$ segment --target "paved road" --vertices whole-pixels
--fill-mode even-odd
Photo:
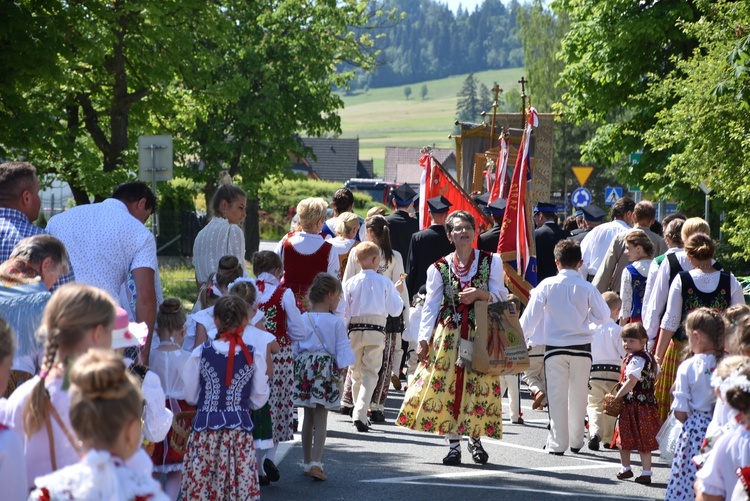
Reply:
[[[299,434],[295,434],[295,442],[283,444],[278,457],[282,477],[280,482],[262,488],[261,498],[265,500],[399,500],[408,496],[409,501],[453,500],[461,497],[472,499],[483,496],[496,500],[596,499],[605,500],[620,500],[663,499],[670,469],[662,463],[654,462],[654,484],[648,487],[614,478],[619,466],[619,454],[615,451],[592,452],[585,448],[578,456],[568,452],[564,457],[551,456],[542,450],[547,431],[546,413],[531,410],[529,394],[522,388],[522,411],[527,424],[518,425],[505,421],[503,440],[482,440],[491,462],[483,466],[473,464],[466,448],[466,440],[462,443],[464,463],[459,467],[445,467],[441,461],[448,448],[441,437],[398,428],[393,423],[404,393],[391,389],[386,412],[387,423],[375,425],[370,433],[358,433],[347,417],[335,413],[329,414],[328,435],[323,461],[328,482],[316,482],[301,474],[302,455]],[[640,464],[634,456],[633,465]],[[638,475],[640,467],[633,468]]]

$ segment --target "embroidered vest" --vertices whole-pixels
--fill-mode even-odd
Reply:
[[[642,317],[642,313],[643,299],[645,294],[647,277],[641,275],[637,269],[632,264],[628,264],[626,269],[630,276],[632,291],[632,305],[629,317],[638,319]]]
[[[282,297],[287,288],[278,286],[266,302],[259,304],[258,309],[264,312],[266,330],[271,333],[274,334],[280,346],[283,347],[290,345],[290,341],[287,335],[287,316],[282,304]]]
[[[234,371],[230,387],[226,387],[225,378],[228,362],[228,356],[217,352],[213,347],[211,341],[207,341],[203,346],[203,350],[200,362],[200,382],[201,388],[196,406],[196,415],[192,423],[192,429],[196,431],[240,428],[251,433],[253,426],[249,404],[249,400],[252,387],[251,383],[255,368],[255,364],[248,364],[241,352],[234,357]],[[253,351],[252,347],[248,345],[248,350]]]
[[[640,351],[635,353],[627,355],[622,370],[621,380],[625,380],[625,368],[634,357],[639,357],[645,360],[645,364],[639,380],[631,391],[624,399],[628,402],[634,402],[639,404],[658,405],[654,395],[654,391],[656,376],[656,364],[651,354],[645,351]]]
[[[714,309],[722,313],[729,307],[731,300],[731,285],[730,274],[725,271],[720,271],[720,276],[717,288],[711,292],[703,292],[698,289],[689,272],[683,270],[679,275],[682,285],[682,318],[680,324],[682,326],[689,313],[695,309],[702,307],[706,307]],[[679,341],[685,341],[687,338],[683,327],[673,335]]]
[[[328,242],[324,242],[318,250],[311,254],[302,254],[297,251],[287,238],[283,247],[283,255],[284,275],[281,282],[285,286],[292,289],[296,297],[300,298],[305,296],[316,275],[322,272],[326,272],[328,268],[328,259],[333,246]],[[293,235],[291,232],[288,237]]]
[[[443,285],[443,297],[440,309],[438,313],[438,322],[445,327],[452,329],[460,327],[463,320],[462,315],[464,310],[468,315],[469,328],[473,330],[476,326],[475,321],[475,313],[473,305],[462,305],[459,300],[458,294],[462,289],[459,278],[452,272],[446,258],[442,257],[434,264],[442,277]],[[488,290],[492,254],[479,250],[477,271],[470,281],[468,286],[479,289]]]

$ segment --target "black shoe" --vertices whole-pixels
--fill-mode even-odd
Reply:
[[[486,464],[489,458],[488,454],[483,448],[480,441],[475,444],[471,439],[468,444],[468,449],[472,456],[473,461],[478,464]]]
[[[272,460],[266,458],[263,463],[263,467],[266,473],[267,478],[272,482],[276,482],[280,480],[280,473],[278,468]]]
[[[402,370],[400,373],[399,371],[399,376],[398,376],[401,381],[407,381],[407,377],[405,373]]]
[[[600,448],[600,438],[596,435],[595,435],[589,440],[588,445],[589,450],[594,451],[598,451]]]
[[[564,452],[557,452],[549,451],[549,454],[557,456],[563,456],[564,454]]]
[[[371,411],[370,416],[370,420],[374,423],[382,423],[386,421],[383,411],[375,410],[376,411]]]
[[[355,420],[354,422],[354,426],[355,426],[358,432],[368,432],[369,428],[366,424],[359,420]]]
[[[633,478],[634,474],[632,470],[625,470],[627,471],[616,473],[616,478],[621,480]]]
[[[268,476],[263,475],[259,475],[258,477],[259,485],[261,486],[265,486],[270,485],[270,481],[268,477]]]
[[[580,453],[581,449],[582,448],[572,448],[572,447],[570,448],[571,452],[572,452],[576,454]]]
[[[443,458],[443,464],[453,466],[461,464],[461,452],[460,448],[456,447],[456,448],[451,447],[448,454]]]
[[[347,406],[341,406],[340,411],[341,414],[344,415],[351,417],[352,417],[353,413],[353,407]]]

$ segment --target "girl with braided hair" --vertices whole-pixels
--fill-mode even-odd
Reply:
[[[67,284],[57,290],[48,303],[43,314],[40,332],[45,338],[45,347],[41,373],[18,387],[10,397],[0,421],[21,433],[24,443],[27,478],[30,483],[36,478],[79,461],[81,447],[78,437],[72,427],[69,412],[71,401],[68,393],[69,381],[68,372],[73,362],[91,348],[110,348],[112,344],[112,329],[115,318],[116,305],[107,293],[97,288],[81,284]]]
[[[141,420],[143,396],[139,388],[140,384],[127,368],[120,356],[108,349],[91,349],[74,363],[68,374],[70,382],[70,420],[73,430],[80,441],[81,459],[77,463],[36,479],[34,491],[29,498],[35,500],[64,499],[95,499],[168,501],[158,482],[142,472],[127,467],[125,462],[133,456],[141,447]]]

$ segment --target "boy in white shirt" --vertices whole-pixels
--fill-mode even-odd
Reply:
[[[589,387],[587,412],[589,420],[589,437],[588,448],[593,451],[598,451],[602,442],[607,449],[611,447],[616,418],[603,413],[604,403],[604,397],[620,379],[620,375],[622,359],[625,355],[620,334],[622,329],[616,322],[621,310],[622,301],[618,295],[608,290],[601,295],[610,309],[610,318],[603,324],[595,328],[593,340],[591,345],[592,355],[592,365],[589,380]]]
[[[352,397],[355,403],[352,415],[355,426],[359,432],[368,432],[367,412],[377,381],[383,355],[385,326],[388,315],[395,316],[401,314],[404,305],[399,293],[403,286],[402,278],[394,285],[389,279],[377,273],[380,262],[380,248],[372,242],[363,242],[356,247],[356,259],[362,271],[344,283],[342,300],[345,304],[345,319],[348,329],[351,346],[355,354],[355,363],[352,368]]]
[[[610,311],[596,287],[579,276],[578,270],[582,265],[580,246],[576,241],[565,239],[557,243],[554,250],[555,261],[559,273],[542,281],[532,292],[528,305],[521,318],[521,323],[526,339],[540,328],[544,334],[545,354],[544,358],[550,425],[546,448],[550,454],[563,455],[570,445],[571,452],[578,453],[584,444],[584,428],[588,391],[588,380],[592,362],[591,353],[591,343],[593,335],[589,327],[591,323],[598,325],[605,323],[610,317]]]

